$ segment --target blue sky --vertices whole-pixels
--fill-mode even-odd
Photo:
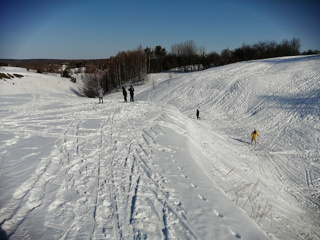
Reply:
[[[320,0],[314,0],[172,0],[77,0],[56,0],[52,1],[40,0],[5,0],[0,3],[0,58],[30,59],[34,58],[83,59],[110,58],[121,51],[134,50],[140,45],[144,48],[160,45],[170,52],[172,44],[193,40],[200,47],[204,47],[207,53],[214,51],[219,53],[224,49],[228,48],[232,50],[246,44],[253,44],[259,41],[275,41],[279,43],[285,39],[290,40],[295,37],[300,39],[302,52],[309,49],[320,50]]]

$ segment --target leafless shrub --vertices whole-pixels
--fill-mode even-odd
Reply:
[[[90,98],[93,98],[97,96],[97,90],[99,86],[99,78],[97,74],[84,74],[83,77],[83,87],[82,91],[84,95]]]
[[[234,200],[236,205],[241,206],[250,216],[253,219],[259,224],[263,222],[264,219],[272,214],[273,205],[268,201],[270,200],[264,200],[260,195],[261,193],[258,187],[260,180],[259,180],[255,183],[245,183],[235,187],[231,190],[235,195],[235,199]]]

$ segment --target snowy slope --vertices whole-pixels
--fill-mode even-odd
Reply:
[[[0,73],[9,74],[13,77],[13,74],[18,74],[24,77],[15,77],[8,79],[4,78],[0,80],[0,95],[25,94],[40,94],[44,95],[49,93],[64,94],[70,94],[74,95],[74,92],[77,90],[78,86],[70,81],[70,79],[66,78],[62,78],[58,76],[60,74],[40,74],[36,73],[32,70],[28,71],[26,69],[11,67],[0,67]]]
[[[319,187],[320,171],[319,166],[320,118],[320,56],[309,56],[262,60],[235,64],[198,73],[189,74],[175,77],[165,82],[150,94],[143,94],[143,98],[170,104],[177,107],[181,112],[188,116],[195,117],[195,109],[199,108],[201,116],[210,127],[209,134],[217,133],[226,140],[224,148],[230,147],[229,151],[224,151],[211,168],[209,164],[204,164],[204,168],[211,172],[212,178],[216,181],[226,178],[220,185],[235,202],[246,210],[250,216],[256,216],[258,222],[262,223],[258,215],[263,213],[257,212],[260,207],[265,209],[276,220],[270,228],[280,228],[276,231],[292,232],[293,238],[302,232],[315,231],[319,237]],[[254,148],[248,146],[250,134],[255,127],[260,134],[260,144]],[[209,156],[214,159],[218,156],[215,152],[218,148],[209,149]],[[202,136],[202,141],[206,144],[208,137]],[[302,239],[310,235],[306,232]],[[279,238],[285,238],[285,233]],[[255,206],[258,202],[262,206]]]
[[[261,60],[235,64],[202,72],[177,75],[171,79],[163,82],[150,93],[142,94],[142,98],[172,105],[176,107],[187,116],[195,117],[195,109],[199,108],[201,116],[210,129],[204,132],[199,139],[199,144],[203,143],[203,150],[213,159],[217,159],[212,163],[201,163],[214,181],[219,182],[228,196],[241,206],[254,218],[271,232],[272,227],[280,238],[296,238],[300,234],[302,239],[312,236],[314,230],[319,239],[319,211],[320,201],[319,197],[320,175],[319,161],[320,151],[320,56],[311,56]],[[248,146],[250,134],[255,127],[260,134],[259,146],[255,147]],[[218,144],[214,138],[210,144],[206,143],[214,133],[219,133],[219,137],[224,137],[223,150],[219,150],[220,154],[216,153],[219,147],[211,147]],[[268,213],[274,222],[270,222],[270,227],[259,215]],[[203,134],[209,132],[209,137]]]
[[[319,111],[320,99],[319,73],[320,56],[272,59],[240,63],[189,74],[152,74],[149,83],[136,87],[136,103],[124,103],[120,92],[105,96],[105,104],[97,104],[97,100],[76,97],[77,86],[66,79],[9,68],[0,69],[0,72],[19,73],[26,76],[20,79],[0,80],[0,226],[11,239],[235,239],[320,239],[319,219],[320,139]],[[250,134],[255,127],[260,135],[258,146],[249,146]],[[195,111],[199,107],[201,120],[195,120]]]

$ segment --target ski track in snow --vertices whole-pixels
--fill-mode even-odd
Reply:
[[[209,70],[200,73],[182,74],[162,84],[153,90],[152,100],[171,104],[190,117],[195,115],[195,109],[200,109],[201,123],[202,127],[201,137],[195,137],[195,145],[202,147],[207,156],[215,160],[210,172],[207,171],[211,163],[201,162],[204,172],[208,172],[212,179],[219,184],[231,199],[248,213],[259,225],[263,225],[271,239],[320,239],[319,190],[320,169],[319,164],[319,129],[320,79],[319,56],[302,57],[264,60],[233,64],[232,66],[219,68],[214,71]],[[250,134],[256,127],[260,135],[257,146],[250,146]],[[219,151],[221,147],[226,148],[224,152]],[[169,93],[163,90],[169,87]],[[200,135],[193,131],[194,136]],[[226,147],[233,145],[233,148]],[[218,143],[219,139],[223,142]]]
[[[320,239],[319,191],[320,187],[319,149],[320,135],[319,93],[320,85],[319,56],[308,57],[253,61],[191,74],[176,74],[171,80],[164,76],[150,84],[136,89],[138,102],[132,103],[123,103],[118,93],[106,98],[104,104],[97,104],[95,100],[55,94],[28,94],[0,96],[1,111],[0,186],[4,194],[0,196],[0,223],[10,239],[223,239]],[[256,127],[260,135],[257,145],[250,145],[250,132]],[[201,121],[194,120],[196,108],[200,108]]]
[[[69,104],[68,113],[57,127],[59,131],[50,127],[52,122],[60,121],[58,112],[62,109],[47,105],[46,99],[39,100],[34,94],[31,101],[22,108],[18,107],[10,111],[18,113],[3,119],[8,128],[18,129],[18,139],[36,135],[56,137],[55,146],[50,155],[41,159],[34,173],[14,192],[13,196],[0,212],[1,224],[10,238],[14,239],[18,237],[33,238],[24,231],[28,217],[33,214],[37,215],[38,209],[47,208],[48,214],[43,217],[44,227],[50,231],[37,237],[44,239],[114,239],[129,239],[133,236],[138,239],[146,237],[154,239],[171,239],[177,237],[187,239],[199,239],[198,235],[192,228],[185,217],[184,211],[176,199],[170,197],[170,187],[165,183],[169,181],[162,176],[152,162],[152,147],[158,148],[154,141],[158,134],[163,134],[161,127],[153,122],[157,115],[154,111],[152,106],[145,105],[145,111],[156,116],[149,120],[150,127],[140,123],[145,113],[141,112],[139,105],[134,105],[135,111],[130,110],[131,106],[123,107],[122,103],[112,103],[100,105],[85,103],[79,114],[78,103]],[[28,114],[30,109],[39,109],[38,116]],[[52,116],[52,120],[41,120],[43,114]],[[55,100],[55,104],[63,104],[64,100]],[[95,116],[92,119],[92,109],[96,109]],[[33,130],[35,125],[42,130]],[[44,112],[40,109],[51,109]],[[9,126],[14,122],[14,126]]]

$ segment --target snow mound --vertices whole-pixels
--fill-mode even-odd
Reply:
[[[0,67],[0,73],[1,73],[7,76],[9,75],[9,78],[0,78],[0,94],[3,95],[26,94],[48,94],[52,93],[61,94],[73,94],[79,90],[77,84],[73,83],[67,78],[62,78],[57,74],[42,74],[36,73],[32,71],[28,71],[24,68],[10,67]]]

